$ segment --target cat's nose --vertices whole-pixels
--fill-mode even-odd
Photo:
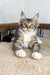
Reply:
[[[31,26],[27,26],[27,29],[31,28],[29,27]]]

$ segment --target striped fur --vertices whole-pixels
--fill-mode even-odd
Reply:
[[[41,41],[37,36],[37,21],[35,22],[33,21],[33,19],[27,19],[27,18],[25,18],[20,20],[19,27],[17,29],[15,33],[14,38],[16,39],[14,40],[13,47],[12,47],[13,49],[16,52],[16,54],[19,52],[20,53],[20,56],[19,57],[21,56],[22,53],[23,53],[23,48],[31,48],[33,50],[33,52],[36,51],[40,52],[41,49],[41,47],[40,47],[40,43],[38,42],[39,39]],[[34,48],[37,47],[37,49]],[[21,50],[19,51],[19,50]],[[36,16],[37,17],[37,16]],[[35,17],[34,18],[35,18]],[[34,19],[35,20],[35,19]],[[18,52],[17,51],[18,51]],[[20,52],[21,52],[21,53]],[[22,57],[23,57],[23,56]]]

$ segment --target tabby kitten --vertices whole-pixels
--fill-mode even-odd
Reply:
[[[38,13],[31,19],[26,18],[25,14],[22,12],[21,13],[21,18],[19,23],[19,27],[17,29],[15,33],[15,37],[13,47],[14,52],[15,51],[16,56],[21,57],[25,57],[26,56],[26,52],[22,49],[27,48],[28,48],[32,49],[33,53],[32,53],[31,57],[35,59],[41,59],[42,57],[42,55],[40,53],[41,49],[40,45],[42,42],[41,41],[37,36],[37,31],[39,24],[38,25],[39,14]]]

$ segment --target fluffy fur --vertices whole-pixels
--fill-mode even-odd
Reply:
[[[31,19],[26,18],[25,14],[22,12],[21,14],[21,18],[19,23],[19,27],[17,29],[15,33],[15,38],[13,46],[13,49],[18,57],[25,57],[26,55],[26,54],[23,49],[24,48],[30,48],[34,51],[32,52],[37,52],[35,51],[39,52],[41,51],[40,43],[41,44],[42,43],[40,39],[39,38],[38,36],[37,38],[37,30],[39,23],[38,25],[39,14],[38,13]],[[37,49],[34,48],[37,46]],[[40,58],[40,57],[39,56],[39,58]]]

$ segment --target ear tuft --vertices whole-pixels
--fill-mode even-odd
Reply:
[[[38,25],[39,15],[39,13],[37,13],[32,19],[32,21],[36,24],[34,25]]]
[[[21,16],[25,15],[24,14],[23,10],[22,12],[21,10]]]
[[[20,22],[23,22],[26,18],[26,17],[23,11],[22,10],[20,18]]]
[[[39,13],[35,14],[39,17]]]
[[[21,13],[21,18],[26,18],[26,17],[23,11]]]
[[[38,21],[39,17],[39,13],[37,13],[33,18],[33,19],[37,19]]]

